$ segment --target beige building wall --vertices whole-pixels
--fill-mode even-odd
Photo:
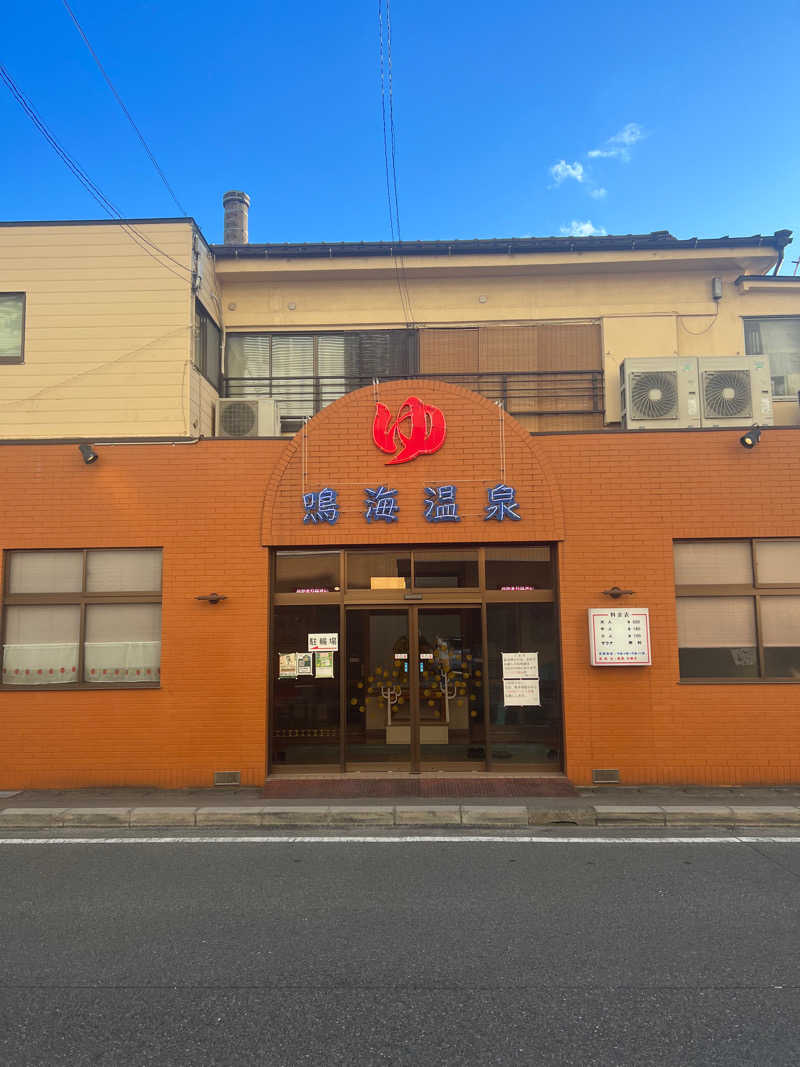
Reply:
[[[193,223],[189,220],[161,222],[0,225],[0,292],[25,291],[26,307],[24,364],[0,366],[0,436],[4,439],[73,437],[192,436],[188,368],[193,347]]]
[[[522,323],[600,323],[607,423],[619,422],[619,364],[626,358],[682,355],[733,356],[745,354],[744,316],[800,315],[800,285],[790,293],[775,284],[736,285],[740,275],[761,275],[775,264],[773,250],[728,249],[496,256],[408,257],[403,266],[415,326],[423,330],[445,327],[449,331],[448,366],[457,367],[458,329],[463,329],[463,369],[470,370],[475,365],[474,336],[464,326],[515,327]],[[394,264],[390,259],[219,259],[217,261],[227,331],[278,330],[289,332],[323,329],[352,329],[406,326]],[[777,424],[800,423],[798,402],[778,400],[775,405]],[[721,278],[724,292],[720,301],[712,298],[711,279]]]

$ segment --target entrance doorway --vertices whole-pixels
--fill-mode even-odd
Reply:
[[[482,689],[485,681],[482,652],[481,607],[456,605],[394,609],[358,608],[347,609],[347,691],[346,770],[391,769],[459,770],[466,765],[481,767],[485,756],[485,730]]]
[[[559,772],[562,767],[561,678],[555,588],[554,550],[548,545],[516,545],[280,550],[273,554],[269,718],[269,774],[395,773],[483,771],[524,773]]]

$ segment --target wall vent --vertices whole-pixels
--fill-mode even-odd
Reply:
[[[241,772],[228,771],[230,772],[214,772],[214,786],[223,786],[240,785]]]
[[[620,772],[616,769],[593,769],[592,774],[592,780],[593,784],[619,784],[620,780]]]

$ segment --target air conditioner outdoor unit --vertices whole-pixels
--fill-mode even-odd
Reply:
[[[692,357],[625,358],[620,367],[621,421],[623,429],[660,429],[700,427],[698,392],[697,359]]]
[[[281,436],[281,426],[279,405],[273,398],[226,398],[217,400],[215,432],[216,437],[236,438],[271,437]]]
[[[703,427],[744,427],[756,424],[762,426],[773,425],[772,387],[768,357],[764,356],[747,357],[698,357],[698,366],[701,394],[701,418]]]

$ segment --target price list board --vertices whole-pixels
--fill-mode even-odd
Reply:
[[[588,614],[591,660],[592,666],[627,666],[648,665],[652,664],[649,618],[649,609],[636,607],[628,609],[620,608],[589,609]]]

